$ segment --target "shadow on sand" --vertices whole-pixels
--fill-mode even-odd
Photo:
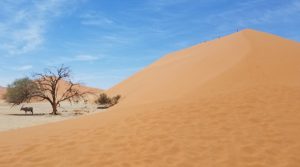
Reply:
[[[101,106],[97,107],[97,109],[106,109],[110,107],[107,106]]]
[[[43,116],[47,114],[43,113],[35,113],[33,114],[7,114],[5,115],[18,116]]]

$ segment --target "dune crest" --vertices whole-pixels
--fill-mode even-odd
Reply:
[[[300,160],[300,105],[299,101],[300,97],[300,44],[277,36],[248,29],[237,33],[169,54],[108,91],[111,94],[121,94],[123,98],[118,105],[105,112],[73,120],[18,130],[0,133],[0,166],[129,166],[208,166],[226,166],[230,167],[239,166],[300,166]]]
[[[206,85],[211,85],[213,81],[220,86],[210,86],[216,90],[230,86],[244,83],[248,85],[259,84],[294,84],[299,85],[300,78],[298,77],[299,71],[298,66],[300,62],[299,56],[300,52],[299,47],[299,43],[281,38],[277,36],[248,29],[240,32],[227,36],[200,44],[180,51],[169,54],[130,78],[108,91],[114,94],[119,93],[126,97],[126,104],[130,100],[134,101],[134,104],[142,102],[171,99],[189,95],[197,96],[195,92],[200,94],[202,90],[207,89]]]

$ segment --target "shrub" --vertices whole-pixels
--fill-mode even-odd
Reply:
[[[121,97],[120,95],[117,95],[111,98],[106,94],[105,93],[101,93],[99,97],[96,101],[97,104],[104,105],[108,107],[110,107],[118,103],[118,102]]]
[[[108,94],[103,93],[102,92],[96,102],[96,103],[102,105],[107,105],[111,103],[111,99],[106,95]]]
[[[121,97],[121,95],[117,95],[111,98],[111,104],[113,105],[117,104],[119,100]]]

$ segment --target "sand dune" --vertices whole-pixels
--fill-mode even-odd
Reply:
[[[217,94],[221,89],[231,91],[233,87],[239,86],[243,87],[247,85],[254,86],[259,84],[270,85],[278,84],[291,85],[299,85],[300,78],[298,77],[299,73],[299,43],[268,34],[250,30],[247,30],[225,37],[197,45],[187,49],[170,54],[164,57],[132,77],[111,89],[110,93],[114,94],[119,93],[126,97],[126,104],[134,100],[133,104],[159,101],[163,101],[168,99],[185,98],[189,94],[194,97],[203,94],[202,90],[209,91],[216,90]],[[207,90],[207,85],[213,89]],[[212,85],[213,82],[218,85]]]
[[[153,64],[108,91],[111,94],[121,94],[123,97],[120,103],[106,112],[67,121],[0,133],[0,166],[147,166],[208,166],[250,166],[254,167],[263,166],[300,166],[300,105],[299,101],[300,97],[300,43],[288,40],[272,35],[251,30],[245,30],[234,34],[167,55]]]
[[[79,92],[85,92],[88,94],[84,95],[86,100],[87,100],[91,103],[95,103],[94,102],[98,97],[101,92],[103,92],[103,90],[96,88],[94,88],[82,85],[83,84],[80,84],[74,87],[74,88],[79,90]],[[65,90],[69,88],[70,84],[63,80],[61,80],[58,85],[59,89],[58,90],[58,97],[61,97],[65,91]]]

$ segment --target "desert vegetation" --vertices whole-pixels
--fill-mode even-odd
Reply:
[[[34,74],[32,79],[27,77],[15,80],[12,84],[8,85],[7,92],[5,96],[6,101],[14,105],[18,105],[25,102],[29,102],[33,99],[40,101],[46,101],[50,103],[52,108],[52,114],[56,115],[58,110],[57,110],[60,105],[62,101],[67,101],[71,103],[77,101],[82,98],[84,94],[86,94],[89,92],[81,92],[76,86],[80,84],[72,82],[71,77],[71,72],[70,68],[63,65],[54,69],[47,69],[42,73],[38,73]],[[60,86],[59,83],[61,82],[65,82],[67,86],[63,91],[61,95],[57,94]]]
[[[100,97],[96,100],[96,104],[98,104],[104,107],[105,108],[106,108],[116,105],[119,101],[121,97],[121,95],[117,95],[112,97],[109,97],[107,94],[103,93],[102,93],[98,96]]]
[[[5,93],[4,98],[8,103],[12,103],[14,105],[18,105],[25,102],[29,102],[31,97],[33,97],[34,93],[37,89],[37,84],[27,77],[24,78],[16,79],[12,84],[8,85],[6,95]]]

